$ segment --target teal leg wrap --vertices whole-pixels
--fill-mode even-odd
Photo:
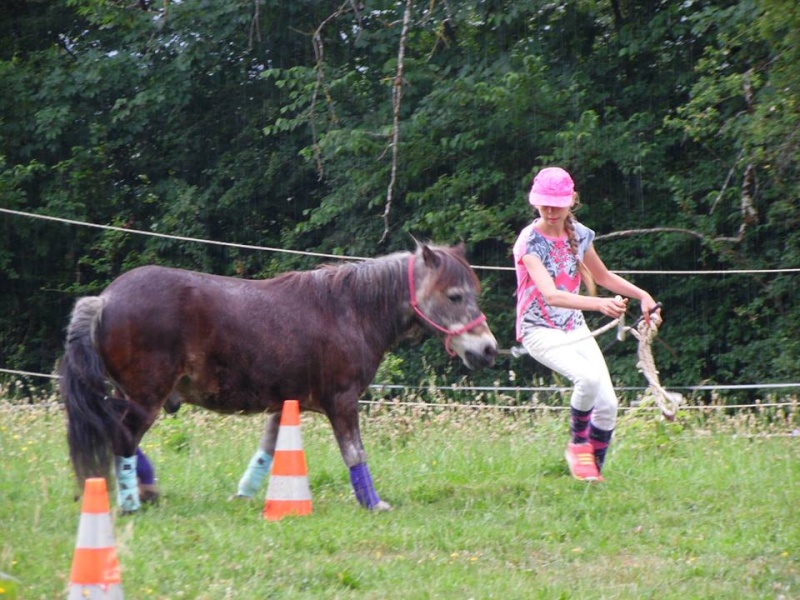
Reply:
[[[262,485],[265,478],[269,473],[272,465],[272,457],[259,448],[253,456],[243,476],[239,481],[237,495],[248,498],[252,497],[258,492]]]
[[[121,511],[126,512],[135,512],[140,508],[140,504],[137,475],[137,457],[135,454],[130,457],[124,457],[116,456],[115,461],[118,501],[118,506]]]

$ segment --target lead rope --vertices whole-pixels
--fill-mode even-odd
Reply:
[[[579,338],[571,339],[565,342],[553,346],[553,348],[557,348],[570,345],[576,343],[595,337],[595,338],[615,327],[618,329],[618,340],[622,334],[621,332],[631,329],[624,327],[624,319],[620,318],[616,318],[605,325],[597,329],[592,331],[588,334]],[[501,352],[509,352],[515,359],[525,355],[529,354],[526,348],[522,345],[513,347],[508,351]]]

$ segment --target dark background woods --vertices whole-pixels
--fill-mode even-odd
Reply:
[[[7,0],[0,5],[0,207],[98,224],[235,243],[354,256],[373,256],[412,247],[411,236],[443,243],[466,242],[473,265],[510,267],[510,244],[531,215],[525,195],[535,170],[555,163],[572,171],[585,205],[577,216],[599,234],[596,246],[610,268],[620,271],[777,270],[773,272],[717,275],[629,274],[664,303],[667,321],[657,353],[662,380],[670,385],[796,381],[800,354],[800,305],[794,298],[800,269],[800,8],[794,0],[642,2],[580,0],[575,2],[319,2],[237,1]],[[70,225],[0,212],[0,367],[50,373],[59,354],[69,310],[77,296],[98,292],[122,271],[150,262],[252,278],[319,264],[320,258],[191,243]],[[416,384],[434,374],[441,381],[528,385],[542,374],[532,362],[503,360],[492,370],[470,376],[442,352],[440,341],[428,340],[420,347],[401,346],[381,376],[388,382]],[[513,343],[513,272],[478,269],[485,288],[484,309],[503,348]],[[623,385],[642,385],[630,343],[609,349],[612,374]]]

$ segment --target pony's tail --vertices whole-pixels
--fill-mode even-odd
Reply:
[[[75,305],[68,328],[64,355],[60,368],[60,392],[66,408],[69,451],[74,471],[81,489],[87,477],[108,477],[113,456],[112,442],[122,424],[121,420],[124,409],[120,401],[107,394],[105,367],[95,347],[94,339],[96,327],[101,319],[104,301],[101,296],[82,297]]]

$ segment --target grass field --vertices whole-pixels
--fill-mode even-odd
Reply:
[[[261,427],[260,418],[223,417],[184,406],[175,418],[162,418],[143,443],[156,467],[163,495],[161,503],[134,516],[113,518],[124,593],[127,599],[252,599],[256,598],[429,599],[800,598],[800,438],[791,434],[799,427],[796,407],[784,415],[687,412],[670,425],[646,412],[623,414],[605,472],[606,484],[588,485],[569,479],[562,457],[567,432],[564,413],[385,406],[363,411],[362,428],[377,489],[395,510],[372,514],[357,507],[327,421],[316,415],[303,415],[302,432],[314,505],[314,514],[270,523],[262,519],[263,495],[252,503],[227,501],[256,446]],[[32,599],[65,598],[80,515],[68,458],[63,414],[58,406],[31,408],[0,401],[0,571],[7,575],[0,598]]]

